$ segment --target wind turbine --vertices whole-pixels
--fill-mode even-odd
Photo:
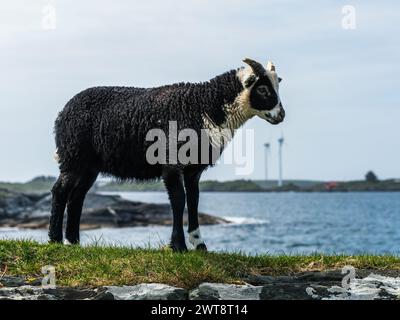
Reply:
[[[268,155],[270,151],[270,143],[265,143],[264,146],[266,148],[265,151],[265,179],[267,182],[268,178]]]
[[[282,149],[284,141],[283,133],[279,139],[278,138],[279,150],[279,176],[278,185],[280,188],[283,184],[282,175]]]

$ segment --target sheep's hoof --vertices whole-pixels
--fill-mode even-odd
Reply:
[[[62,243],[63,241],[62,234],[60,238],[60,236],[50,235],[49,238],[49,243]]]
[[[201,243],[196,246],[196,250],[201,251],[207,251],[207,245],[206,247],[205,243]]]
[[[72,245],[72,244],[68,239],[64,239],[63,244],[66,245]]]
[[[171,249],[175,252],[184,252],[188,251],[187,247],[185,243],[181,244],[183,243],[172,243],[171,241],[170,245]]]
[[[79,240],[77,239],[69,240],[67,237],[65,240],[64,238],[63,244],[66,245],[79,245]]]
[[[48,243],[51,244],[62,244],[63,242],[62,238],[61,240],[59,240],[49,239]]]

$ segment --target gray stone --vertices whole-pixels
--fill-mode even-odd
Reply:
[[[199,287],[195,289],[190,292],[189,297],[192,300],[259,300],[262,286],[243,285],[239,285],[216,283],[201,283]]]
[[[360,270],[360,274],[366,274],[366,276],[353,278],[348,285],[342,284],[338,276],[339,272],[308,272],[290,276],[273,277],[269,276],[250,276],[246,279],[263,285],[238,285],[218,283],[202,283],[188,294],[187,290],[163,284],[154,283],[120,287],[114,286],[95,288],[84,288],[58,287],[54,289],[47,289],[40,286],[27,285],[23,277],[3,276],[0,280],[0,300],[141,300],[185,300],[189,298],[195,300],[305,300],[314,299],[319,300],[324,299],[337,300],[400,299],[400,277],[398,272],[384,272],[388,275],[372,273],[367,274],[366,270]]]
[[[18,287],[12,287],[0,288],[0,300],[52,300],[56,300],[50,295],[45,294],[42,288],[31,286],[26,285]]]
[[[140,284],[132,286],[124,286],[120,287],[116,286],[108,286],[100,299],[109,299],[111,294],[114,300],[186,300],[188,296],[188,292],[184,289],[171,286],[163,284],[155,283],[150,283],[148,284]]]
[[[277,283],[302,283],[302,282],[310,284],[311,283],[340,283],[344,276],[341,272],[341,270],[329,270],[325,271],[316,271],[304,272],[296,274],[292,276],[275,276],[253,275],[249,275],[242,279],[246,282],[255,285],[259,285]]]
[[[25,285],[27,284],[24,277],[14,276],[4,276],[0,278],[0,284],[4,287],[16,287],[20,286]]]
[[[345,275],[341,273],[341,270],[329,270],[325,271],[316,271],[304,272],[296,275],[295,279],[297,280],[295,281],[310,282],[341,282],[344,276]]]
[[[316,284],[296,283],[277,283],[273,284],[263,285],[260,297],[261,300],[308,300],[321,299],[329,295],[327,291],[328,287]]]
[[[254,275],[249,275],[243,278],[243,280],[247,283],[254,285],[261,285],[275,283],[279,282],[288,283],[295,282],[296,278],[292,276],[274,276]]]
[[[100,289],[83,289],[77,288],[59,287],[52,289],[43,288],[39,286],[24,285],[17,287],[4,287],[0,288],[0,300],[89,300],[87,299],[93,300],[102,295],[103,291]]]

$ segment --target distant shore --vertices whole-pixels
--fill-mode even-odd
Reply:
[[[284,180],[282,186],[278,186],[278,182],[274,180],[243,180],[221,181],[209,180],[200,182],[200,190],[208,192],[400,192],[400,179],[387,179],[370,182],[365,180],[345,181],[323,181],[301,180]],[[142,182],[126,182],[122,183],[120,182],[110,181],[108,182],[97,182],[94,187],[95,191],[133,192],[152,191],[165,191],[164,184],[160,181],[146,183]],[[4,189],[21,192],[48,192],[51,188],[55,181],[55,177],[40,176],[24,183],[0,182],[0,189]]]

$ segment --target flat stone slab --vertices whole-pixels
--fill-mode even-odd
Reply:
[[[53,289],[49,289],[43,288],[39,286],[24,285],[17,287],[0,287],[0,300],[91,300],[95,299],[102,294],[102,289],[81,289],[64,287],[60,287]]]
[[[192,300],[260,300],[260,294],[262,290],[263,286],[242,285],[238,285],[218,283],[201,283],[199,287],[195,289],[190,292],[189,297]]]
[[[180,288],[163,284],[155,283],[150,283],[148,284],[140,284],[132,286],[111,286],[105,287],[105,291],[100,299],[125,300],[188,300],[188,294],[187,290]]]

